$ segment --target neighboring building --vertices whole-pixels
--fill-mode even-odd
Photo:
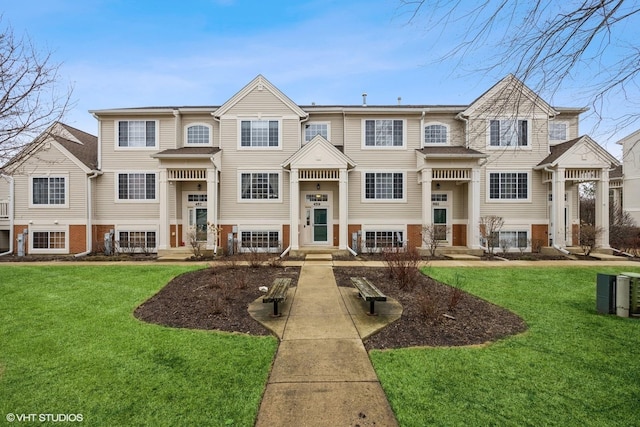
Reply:
[[[579,222],[578,183],[596,180],[599,204],[598,225],[608,225],[609,171],[618,161],[590,138],[579,134],[579,116],[585,109],[552,107],[510,74],[468,106],[408,105],[302,106],[295,103],[260,75],[221,106],[129,108],[90,111],[98,120],[98,146],[96,167],[80,161],[65,162],[67,190],[64,211],[46,209],[24,202],[8,209],[5,221],[13,221],[16,234],[26,227],[32,240],[37,229],[52,231],[57,226],[81,226],[90,231],[95,249],[111,229],[121,245],[137,244],[158,251],[188,245],[194,236],[211,248],[215,246],[213,228],[221,229],[219,245],[225,247],[231,234],[241,251],[256,247],[274,252],[320,246],[345,250],[352,245],[354,234],[360,250],[373,250],[386,246],[422,246],[421,230],[426,224],[440,226],[442,246],[480,250],[482,243],[479,224],[480,216],[498,215],[506,219],[500,238],[523,244],[567,246],[577,244]],[[17,177],[10,164],[6,171],[20,194],[34,193],[35,178],[50,168],[33,155]],[[87,247],[65,244],[69,253],[82,252]],[[85,196],[70,194],[72,184]],[[45,211],[56,215],[34,216]]]
[[[623,210],[627,211],[638,225],[640,225],[640,133],[640,129],[617,142],[617,144],[622,145],[623,177],[623,181],[622,204]]]

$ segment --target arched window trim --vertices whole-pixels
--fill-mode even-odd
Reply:
[[[212,145],[213,137],[213,128],[210,124],[204,123],[191,123],[186,125],[184,129],[184,146],[208,146]],[[207,128],[209,132],[208,141],[207,143],[190,143],[188,137],[188,133],[189,129],[196,126],[202,126]]]
[[[450,126],[445,123],[434,121],[425,123],[422,134],[422,141],[423,147],[429,146],[442,145],[450,145]],[[435,125],[444,127],[446,131],[446,142],[431,143],[427,143],[426,132],[427,128],[431,126],[437,126]]]

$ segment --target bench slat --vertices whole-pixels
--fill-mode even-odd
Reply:
[[[279,316],[278,309],[278,303],[283,302],[286,300],[288,289],[291,282],[291,278],[276,278],[272,286],[267,293],[263,298],[263,303],[274,303],[273,316]]]
[[[364,277],[351,277],[350,279],[352,283],[358,290],[359,296],[364,300],[370,303],[370,310],[368,314],[373,316],[377,314],[375,314],[375,301],[386,301],[387,297],[376,287],[369,280]]]

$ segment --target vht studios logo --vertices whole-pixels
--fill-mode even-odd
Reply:
[[[6,415],[6,420],[9,422],[67,422],[83,422],[83,414],[53,414],[49,413],[45,414],[18,414],[10,413]]]

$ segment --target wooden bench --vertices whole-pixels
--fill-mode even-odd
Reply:
[[[376,301],[386,301],[387,297],[365,277],[351,277],[350,279],[353,285],[358,289],[359,295],[364,300],[370,303],[370,308],[369,315],[376,315],[374,310],[374,306]]]
[[[273,316],[276,317],[280,316],[278,309],[278,303],[286,301],[287,293],[288,289],[291,282],[291,278],[278,278],[274,280],[272,287],[268,290],[267,294],[263,298],[263,303],[273,303]]]

